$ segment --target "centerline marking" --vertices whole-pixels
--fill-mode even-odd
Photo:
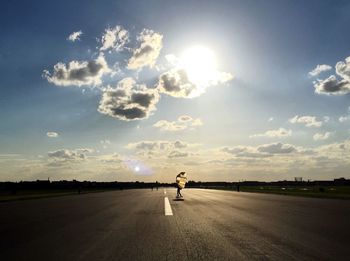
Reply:
[[[173,214],[170,203],[168,197],[166,197],[164,198],[165,210],[165,216],[172,216]]]

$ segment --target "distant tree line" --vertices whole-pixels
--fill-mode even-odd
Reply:
[[[76,190],[79,192],[95,190],[112,190],[135,189],[140,189],[166,187],[175,187],[175,183],[144,182],[134,181],[136,182],[120,182],[116,181],[110,182],[84,181],[80,181],[74,180],[70,181],[66,180],[57,181],[43,180],[37,180],[35,181],[3,182],[0,182],[0,193],[9,193],[16,194],[17,191],[30,190],[45,190],[49,191],[62,190]],[[235,189],[239,190],[239,186],[350,186],[350,179],[340,178],[338,179],[330,180],[308,181],[275,181],[271,182],[255,181],[225,182],[212,182],[190,181],[186,184],[187,188],[220,188]]]

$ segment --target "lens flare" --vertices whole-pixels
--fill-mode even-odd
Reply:
[[[125,159],[123,162],[126,168],[138,175],[142,175],[146,176],[151,175],[153,174],[153,170],[142,162],[136,159]]]

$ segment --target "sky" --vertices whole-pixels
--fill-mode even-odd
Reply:
[[[198,181],[289,180],[299,177],[312,180],[330,179],[342,177],[349,178],[350,156],[350,37],[348,33],[350,1],[280,1],[109,1],[9,1],[3,1],[0,13],[0,181],[12,181],[46,179],[54,180],[139,181],[173,182],[177,173],[186,171],[189,179]]]

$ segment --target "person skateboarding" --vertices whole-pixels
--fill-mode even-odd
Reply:
[[[187,184],[187,180],[186,173],[184,172],[180,172],[176,177],[177,191],[177,195],[176,197],[178,198],[183,197],[181,193],[181,191],[185,186],[186,182]]]

